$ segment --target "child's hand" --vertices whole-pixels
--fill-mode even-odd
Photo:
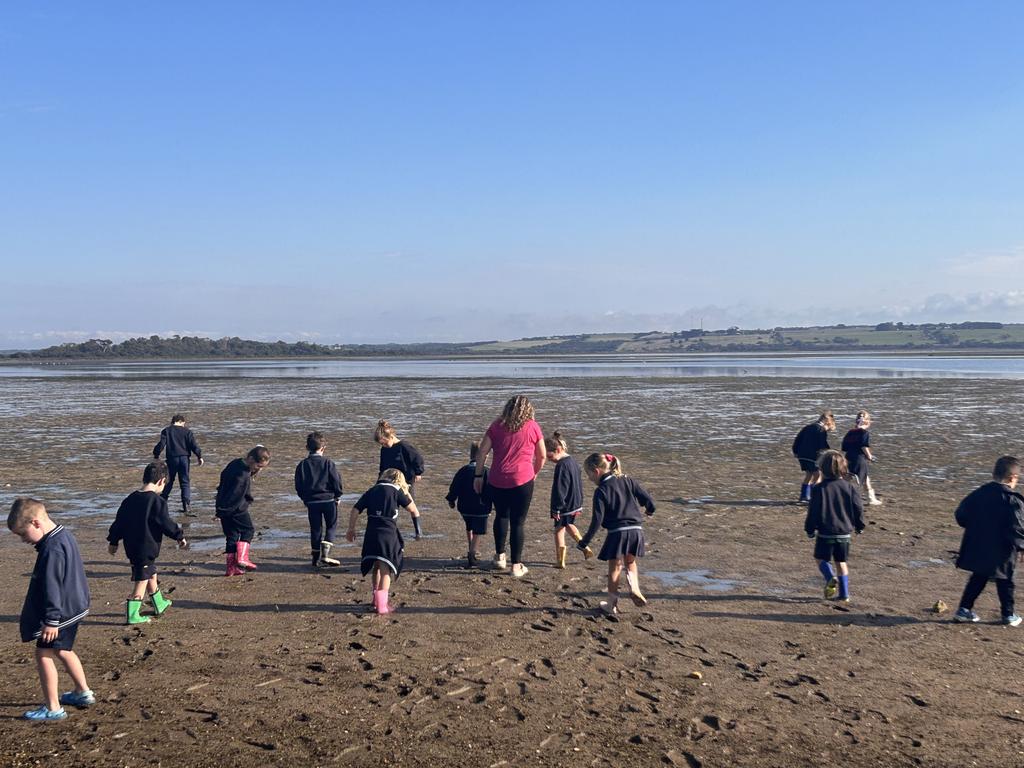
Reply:
[[[456,505],[454,502],[449,502],[449,505],[450,509],[455,509]]]
[[[198,466],[201,467],[205,464],[204,459],[200,457],[198,460]]]
[[[40,639],[45,643],[52,643],[57,637],[59,631],[57,627],[43,625]]]
[[[653,507],[649,507],[645,510],[647,517],[653,516],[655,512],[655,508]]]
[[[109,544],[108,547],[108,552],[111,556],[116,554],[118,549],[118,545],[116,544]]]
[[[584,541],[586,540],[582,540],[577,543],[576,547],[580,552],[585,552],[588,546],[588,543]]]
[[[178,549],[183,549],[187,550],[189,546],[187,539],[183,538],[178,542]]]
[[[350,543],[354,542],[355,534],[355,530],[351,528],[346,531],[346,540]]]

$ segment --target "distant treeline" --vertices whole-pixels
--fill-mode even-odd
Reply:
[[[1024,325],[983,322],[910,324],[887,322],[868,326],[779,327],[768,329],[741,329],[737,327],[711,331],[696,329],[667,332],[659,331],[629,334],[584,334],[531,338],[501,342],[325,345],[306,342],[261,342],[237,337],[213,339],[192,336],[140,337],[117,343],[107,339],[94,339],[81,343],[68,343],[39,350],[16,352],[5,356],[15,360],[246,358],[343,357],[411,357],[629,353],[848,352],[883,351],[1024,351]]]
[[[68,343],[37,350],[16,352],[8,357],[16,359],[85,359],[186,358],[253,358],[328,357],[364,355],[375,356],[399,356],[447,354],[464,349],[462,345],[449,344],[323,345],[301,341],[292,343],[282,341],[266,342],[242,339],[238,337],[216,339],[188,336],[175,336],[168,338],[149,336],[129,339],[119,343],[106,339],[94,339],[81,343]]]

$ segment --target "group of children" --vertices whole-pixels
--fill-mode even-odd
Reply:
[[[862,409],[842,442],[842,452],[829,449],[828,433],[836,428],[832,411],[825,410],[817,421],[802,428],[793,443],[792,451],[805,473],[799,501],[809,503],[804,529],[809,538],[815,539],[814,555],[824,582],[825,599],[850,600],[848,562],[852,535],[862,533],[865,527],[861,488],[865,491],[870,505],[880,505],[868,477],[868,464],[875,460],[870,448],[871,415]],[[971,573],[953,618],[956,623],[976,623],[981,619],[973,610],[974,603],[989,581],[995,581],[1001,612],[1000,624],[1016,628],[1023,620],[1014,612],[1014,565],[1024,558],[1024,497],[1016,489],[1021,474],[1021,463],[1014,456],[1001,456],[992,470],[992,480],[968,495],[957,507],[954,518],[964,531],[956,563],[957,567]]]
[[[53,721],[67,717],[63,705],[84,707],[96,702],[73,647],[79,622],[89,613],[89,593],[83,563],[73,535],[51,519],[40,501],[19,497],[8,515],[8,528],[38,552],[20,622],[22,641],[36,640],[36,664],[45,703],[24,715],[31,721]],[[553,521],[556,568],[566,568],[568,534],[586,559],[594,556],[590,544],[601,526],[607,533],[597,558],[608,563],[606,599],[599,603],[604,613],[617,614],[620,582],[624,575],[629,598],[639,607],[648,603],[640,588],[637,560],[645,555],[644,517],[655,514],[655,500],[636,480],[623,473],[620,460],[610,453],[591,453],[581,466],[572,458],[562,435],[557,431],[543,441],[548,460],[555,465],[549,512]],[[874,461],[869,445],[870,415],[862,411],[843,443],[844,453],[829,449],[827,435],[836,425],[830,410],[799,433],[792,449],[805,473],[800,500],[809,503],[804,530],[815,542],[814,552],[828,599],[850,600],[848,562],[851,537],[865,528],[860,488],[868,489],[869,503],[878,503],[868,484],[866,462]],[[197,442],[176,415],[144,470],[142,487],[124,499],[107,534],[111,556],[122,542],[130,563],[133,589],[126,603],[126,623],[137,624],[152,620],[140,612],[147,597],[158,617],[172,605],[159,588],[156,563],[164,536],[188,546],[182,528],[169,517],[167,501],[174,477],[181,483],[183,512],[190,514],[188,466],[193,453],[203,463]],[[1024,551],[1024,497],[1016,491],[1022,463],[1006,455],[995,464],[992,481],[965,498],[956,510],[956,520],[965,530],[956,566],[972,572],[953,620],[960,622],[978,622],[972,606],[989,580],[995,580],[1005,625],[1018,626],[1022,620],[1014,613],[1014,565]],[[372,576],[373,608],[378,614],[390,614],[389,589],[403,569],[404,542],[397,524],[401,508],[410,512],[417,538],[423,534],[413,488],[425,469],[421,454],[396,437],[393,427],[382,419],[373,434],[381,449],[379,480],[353,504],[345,539],[353,543],[359,514],[368,516],[361,550],[361,573]],[[312,432],[305,441],[309,454],[295,469],[295,490],[308,509],[312,564],[317,568],[341,565],[330,554],[336,532],[343,481],[334,463],[323,455],[327,444],[322,433]],[[270,451],[261,444],[223,468],[217,490],[216,512],[225,536],[227,577],[258,568],[249,557],[254,528],[248,509],[253,500],[252,479],[270,463]],[[477,472],[478,444],[471,445],[469,463],[456,472],[445,500],[465,519],[469,565],[477,565],[479,538],[485,534],[492,504],[487,495],[486,468]],[[582,535],[575,523],[583,509],[583,474],[595,485],[590,524]],[[58,695],[56,661],[62,664],[75,684],[74,690]],[[174,469],[157,457],[164,447],[177,462]],[[483,493],[476,493],[472,480],[484,474]]]

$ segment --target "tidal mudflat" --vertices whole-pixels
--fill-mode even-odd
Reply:
[[[951,566],[960,535],[951,515],[958,499],[985,479],[997,455],[1022,452],[1024,394],[1016,380],[943,378],[617,377],[529,378],[176,378],[10,377],[0,379],[0,500],[6,510],[15,495],[37,495],[77,534],[89,572],[94,608],[76,644],[100,702],[59,724],[38,727],[13,719],[39,699],[30,646],[17,643],[17,619],[35,552],[9,534],[0,537],[0,718],[0,765],[217,765],[592,766],[1014,765],[1024,762],[1024,633],[987,623],[963,628],[930,610],[938,599],[955,606],[965,578]],[[604,585],[604,565],[575,558],[565,572],[554,569],[546,503],[552,474],[542,471],[528,525],[527,578],[465,568],[462,520],[443,503],[449,479],[504,400],[518,390],[532,397],[542,428],[567,433],[574,455],[609,449],[654,493],[660,507],[647,526],[649,550],[640,574],[651,604],[610,619],[594,613]],[[358,574],[358,546],[340,548],[341,569],[310,572],[304,510],[292,493],[292,474],[308,430],[322,429],[343,475],[347,502],[371,484],[378,464],[371,428],[383,416],[428,459],[418,492],[428,538],[407,544],[407,568],[393,591],[400,610],[388,618],[368,614],[369,586]],[[850,605],[824,602],[796,498],[800,475],[788,451],[794,432],[824,406],[836,410],[842,433],[860,407],[873,411],[874,481],[885,504],[868,509],[869,529],[853,543]],[[130,573],[122,557],[108,557],[103,536],[120,499],[135,487],[161,428],[176,410],[188,415],[209,463],[192,471],[197,518],[189,519],[192,550],[164,549],[160,578],[175,604],[164,618],[134,629],[121,626]],[[226,580],[212,501],[219,469],[258,442],[272,449],[272,463],[256,482],[257,573]],[[994,594],[985,593],[977,608],[987,620],[999,618]]]

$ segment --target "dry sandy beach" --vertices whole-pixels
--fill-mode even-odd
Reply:
[[[233,766],[238,765],[469,766],[902,766],[1023,765],[1024,761],[1024,630],[993,625],[957,626],[930,609],[940,599],[955,607],[966,576],[951,565],[960,537],[951,513],[960,497],[985,480],[997,455],[1020,452],[1024,395],[1016,381],[950,379],[858,380],[757,378],[508,380],[195,379],[185,380],[0,379],[0,499],[6,512],[15,495],[39,496],[79,538],[94,602],[76,645],[99,702],[54,725],[27,724],[16,718],[39,700],[31,645],[18,643],[17,620],[35,553],[9,533],[0,537],[0,766]],[[577,458],[598,448],[614,451],[660,502],[647,527],[649,554],[641,563],[641,581],[652,603],[644,611],[627,605],[617,620],[596,615],[605,565],[572,557],[568,571],[555,571],[546,502],[552,472],[544,468],[528,522],[527,579],[465,568],[462,520],[442,501],[449,479],[509,394],[522,390],[531,397],[544,430],[563,429]],[[308,430],[323,429],[343,475],[348,502],[372,483],[378,458],[370,432],[384,416],[427,457],[427,471],[418,493],[428,537],[406,545],[407,569],[393,590],[399,612],[384,618],[368,613],[370,585],[359,576],[356,546],[340,547],[341,569],[310,571],[305,511],[292,492],[292,473]],[[802,528],[804,508],[793,504],[801,477],[788,451],[792,436],[824,406],[836,409],[842,433],[859,407],[873,411],[874,479],[885,505],[868,508],[869,529],[853,543],[850,605],[827,604]],[[135,487],[161,427],[177,409],[187,414],[209,462],[192,473],[197,517],[190,524],[191,551],[165,544],[160,579],[175,604],[166,616],[139,628],[123,627],[124,600],[130,588],[128,563],[106,553],[104,535],[120,499]],[[259,441],[272,449],[272,465],[256,480],[254,574],[226,580],[212,498],[219,469]],[[985,619],[999,618],[991,586],[976,606]]]

